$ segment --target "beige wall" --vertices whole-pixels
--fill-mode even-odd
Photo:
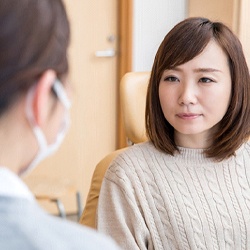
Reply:
[[[250,7],[250,1],[248,0],[241,0],[240,14],[239,23],[239,37],[242,43],[246,58],[246,59],[248,63],[248,67],[250,67],[250,26],[250,17],[249,13]]]
[[[221,21],[228,25],[235,33],[239,38],[241,40],[246,57],[249,67],[250,65],[250,18],[249,14],[250,6],[250,0],[189,0],[188,7],[188,16],[201,16],[208,17],[209,19]]]
[[[238,0],[189,0],[188,7],[188,14],[190,17],[195,16],[201,16],[206,17],[214,21],[221,21],[228,25],[228,26],[236,32],[237,32],[238,26],[237,28],[238,18]]]

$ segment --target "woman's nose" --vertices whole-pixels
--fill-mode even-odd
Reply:
[[[179,104],[182,105],[193,105],[197,103],[197,92],[196,87],[191,84],[183,84],[180,88],[179,100]]]

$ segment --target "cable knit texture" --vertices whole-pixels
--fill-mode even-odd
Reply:
[[[126,151],[122,153],[113,161],[104,178],[99,199],[97,228],[101,231],[111,236],[125,249],[131,250],[138,249],[221,249],[229,249],[233,250],[250,249],[250,144],[246,143],[237,151],[235,156],[221,162],[216,162],[212,159],[206,158],[201,149],[195,149],[179,148],[181,153],[171,156],[157,150],[150,142],[133,145]]]

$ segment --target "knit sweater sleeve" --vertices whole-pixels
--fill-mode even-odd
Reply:
[[[150,237],[149,231],[145,223],[138,199],[135,191],[131,182],[129,170],[121,167],[117,161],[114,161],[108,170],[103,181],[99,199],[97,217],[97,229],[102,232],[110,236],[124,249],[131,249],[136,250],[151,249],[152,243]]]

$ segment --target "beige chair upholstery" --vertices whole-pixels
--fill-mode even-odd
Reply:
[[[121,81],[120,88],[120,95],[121,105],[124,122],[125,132],[128,139],[131,143],[138,143],[146,140],[147,139],[145,131],[145,109],[147,88],[149,79],[149,72],[132,72],[124,75]]]
[[[128,145],[141,142],[148,140],[147,139],[145,131],[145,111],[146,95],[150,72],[131,72],[126,74],[125,74],[121,80],[120,87],[120,94],[121,106],[123,117],[125,130],[128,141]],[[84,225],[96,228],[96,212],[97,206],[102,180],[108,167],[114,158],[126,148],[122,148],[113,152],[108,155],[98,163],[94,171],[89,192],[84,210],[80,219],[80,223]]]

